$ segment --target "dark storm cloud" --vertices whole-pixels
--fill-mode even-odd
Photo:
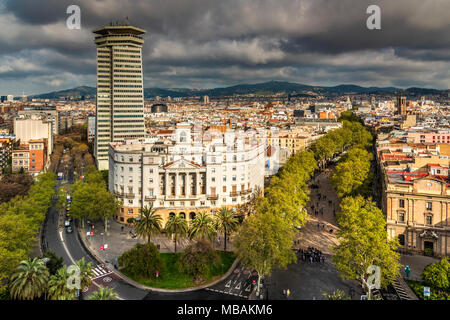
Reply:
[[[363,85],[400,86],[449,87],[450,47],[450,0],[223,0],[137,0],[133,1],[117,0],[0,0],[0,89],[6,85],[1,79],[9,78],[43,80],[54,79],[51,85],[71,86],[70,81],[85,81],[94,86],[95,75],[95,48],[91,31],[112,21],[123,21],[128,16],[131,23],[147,30],[144,52],[145,84],[163,87],[199,87],[263,81],[274,79],[316,84],[354,83]],[[66,8],[74,3],[81,6],[82,30],[69,30],[65,28]],[[382,15],[382,30],[371,31],[366,28],[366,9],[371,4],[380,5]],[[14,57],[20,57],[22,63],[14,63]],[[40,91],[47,91],[44,85]]]

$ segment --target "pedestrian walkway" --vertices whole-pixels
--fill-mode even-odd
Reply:
[[[90,279],[93,280],[103,277],[112,273],[114,272],[110,270],[110,269],[102,265],[97,265],[93,270],[94,276]]]
[[[240,265],[238,265],[230,276],[224,281],[218,283],[206,289],[206,290],[219,293],[242,298],[248,299],[248,298],[252,291],[254,286],[257,282],[258,275],[256,271],[252,272]]]
[[[339,208],[339,199],[329,182],[332,172],[332,168],[327,168],[309,182],[310,192],[310,200],[306,207],[309,216],[308,220],[298,233],[294,247],[298,249],[301,248],[313,247],[318,249],[324,253],[330,255],[332,254],[331,247],[339,243],[336,234],[339,229],[336,220],[336,214]]]

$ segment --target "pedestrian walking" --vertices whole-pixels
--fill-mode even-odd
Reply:
[[[291,290],[287,289],[286,294],[287,297],[291,296],[290,295],[290,291]]]
[[[409,278],[410,272],[411,270],[408,264],[405,268],[406,277]]]
[[[318,229],[320,229],[320,223],[319,221],[317,225]]]

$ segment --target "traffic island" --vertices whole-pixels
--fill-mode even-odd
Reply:
[[[225,263],[221,263],[220,267],[215,269],[203,283],[199,284],[185,277],[177,276],[177,272],[171,267],[172,275],[177,279],[164,281],[169,277],[168,273],[164,278],[158,279],[133,279],[117,269],[118,265],[118,257],[110,254],[106,251],[112,247],[109,244],[105,250],[100,250],[100,244],[105,242],[103,239],[94,243],[99,246],[94,249],[93,235],[89,235],[93,229],[91,228],[84,228],[78,227],[77,232],[81,243],[94,259],[100,264],[105,264],[122,280],[139,289],[170,293],[185,292],[200,290],[213,286],[221,282],[231,275],[238,265],[239,261],[234,255],[230,255],[230,252],[223,252]],[[160,253],[169,265],[174,263],[174,254],[170,253]],[[99,235],[103,232],[96,229],[97,239],[104,236]],[[111,240],[112,231],[107,236]],[[139,242],[135,239],[134,243]],[[185,285],[187,287],[180,288]]]

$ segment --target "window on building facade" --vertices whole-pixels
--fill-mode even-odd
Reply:
[[[426,205],[426,209],[428,210],[432,210],[432,202],[427,202]]]
[[[133,214],[133,209],[128,209],[128,214]]]
[[[405,245],[405,235],[401,234],[399,236],[398,234],[399,244],[403,246]]]
[[[431,215],[427,215],[426,218],[426,224],[428,225],[432,225],[432,216]]]
[[[404,222],[405,220],[405,214],[403,213],[399,213],[398,216],[398,221],[400,222]]]

